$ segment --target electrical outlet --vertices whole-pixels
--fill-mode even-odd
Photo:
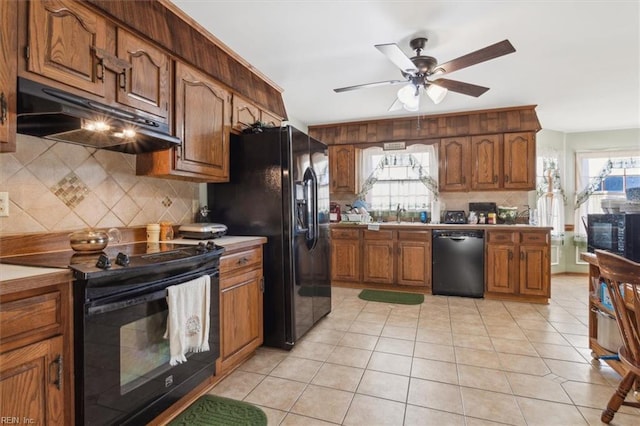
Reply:
[[[0,217],[5,217],[9,216],[9,193],[7,192],[0,192]]]

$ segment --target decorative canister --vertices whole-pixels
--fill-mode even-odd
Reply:
[[[159,237],[160,241],[165,241],[172,240],[174,236],[173,227],[172,223],[171,222],[163,221],[164,222],[160,222],[160,235]]]

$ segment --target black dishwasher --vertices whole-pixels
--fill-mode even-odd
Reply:
[[[447,295],[482,298],[484,290],[484,230],[437,230],[433,232],[432,269],[432,294],[437,295]]]

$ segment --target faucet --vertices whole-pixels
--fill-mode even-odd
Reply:
[[[397,223],[400,223],[400,220],[401,214],[405,212],[406,211],[403,207],[402,209],[400,204],[397,205],[396,214],[396,219]]]

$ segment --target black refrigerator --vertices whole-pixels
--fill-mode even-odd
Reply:
[[[230,183],[208,184],[209,221],[226,225],[229,235],[254,235],[268,237],[264,250],[264,345],[289,349],[319,320],[331,311],[329,207],[329,169],[327,146],[290,126],[275,128],[265,128],[261,133],[232,135],[230,142]]]

